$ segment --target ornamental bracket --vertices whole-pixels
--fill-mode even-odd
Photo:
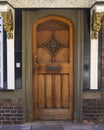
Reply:
[[[93,9],[92,16],[92,37],[91,35],[92,39],[98,39],[98,35],[101,28],[101,21],[104,14],[104,12],[97,12],[94,10]]]
[[[9,39],[13,39],[13,17],[11,9],[10,8],[8,12],[1,12],[1,14],[3,18],[4,24],[4,28],[7,33],[8,40]]]

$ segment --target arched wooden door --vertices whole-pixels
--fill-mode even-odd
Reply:
[[[33,90],[34,100],[33,98],[34,104],[34,114],[35,120],[39,119],[44,120],[68,120],[66,119],[72,120],[73,116],[73,26],[71,21],[65,18],[58,16],[57,16],[52,15],[41,18],[34,22],[33,27],[33,37],[32,35],[33,41]]]

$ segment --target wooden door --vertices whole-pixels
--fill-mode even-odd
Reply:
[[[73,26],[71,21],[65,18],[58,16],[50,15],[52,16],[48,16],[38,19],[33,25],[33,85],[34,105],[34,114],[35,120],[39,119],[44,120],[65,120],[69,119],[72,120],[73,116]]]

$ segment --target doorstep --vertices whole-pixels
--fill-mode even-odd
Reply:
[[[84,125],[86,124],[82,124],[72,123],[68,121],[37,121],[33,123],[29,123],[18,125],[2,125],[0,126],[0,130],[104,130],[104,124],[91,124],[93,125],[88,124]]]

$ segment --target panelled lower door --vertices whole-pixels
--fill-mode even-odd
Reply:
[[[58,16],[51,15],[38,19],[33,25],[33,84],[34,104],[34,114],[35,120],[66,120],[68,119],[72,120],[73,116],[73,26],[71,21],[65,18]]]

